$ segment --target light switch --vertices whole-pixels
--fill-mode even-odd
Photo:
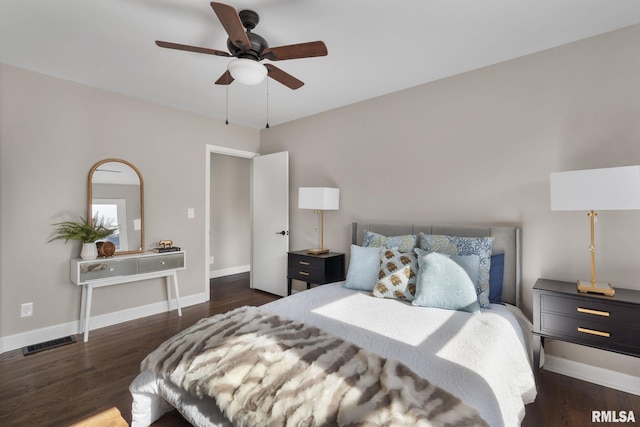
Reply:
[[[194,208],[188,208],[187,212],[187,216],[189,219],[193,219],[195,215],[194,210]]]

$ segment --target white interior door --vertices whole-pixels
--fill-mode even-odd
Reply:
[[[253,212],[252,225],[253,230],[251,280],[251,284],[253,288],[282,296],[287,296],[287,254],[289,247],[289,195],[288,152],[282,152],[255,157],[252,162],[252,208]]]

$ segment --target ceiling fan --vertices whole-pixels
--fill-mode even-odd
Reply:
[[[214,84],[227,85],[236,80],[244,84],[256,84],[260,82],[267,76],[294,90],[305,84],[300,80],[270,63],[259,63],[264,59],[275,61],[322,56],[326,56],[328,52],[325,44],[321,41],[310,42],[274,47],[270,47],[265,39],[252,31],[259,22],[259,17],[256,12],[249,10],[243,10],[238,13],[232,6],[221,3],[211,2],[211,6],[228,35],[227,46],[229,52],[156,40],[156,44],[160,47],[226,57],[233,57],[237,58],[229,63],[227,70]]]

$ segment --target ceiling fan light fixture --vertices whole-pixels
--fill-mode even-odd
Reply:
[[[265,66],[254,60],[245,58],[239,58],[230,61],[227,68],[234,80],[235,80],[242,84],[249,85],[255,85],[261,83],[267,75],[267,70]]]

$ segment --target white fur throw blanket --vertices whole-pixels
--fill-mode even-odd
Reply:
[[[165,342],[142,362],[142,370],[151,370],[198,397],[211,396],[225,414],[236,426],[325,426],[330,425],[353,426],[486,426],[485,421],[472,409],[450,394],[413,373],[409,368],[394,360],[386,359],[316,328],[296,321],[285,319],[263,309],[252,307],[243,307],[227,313],[204,319]]]

